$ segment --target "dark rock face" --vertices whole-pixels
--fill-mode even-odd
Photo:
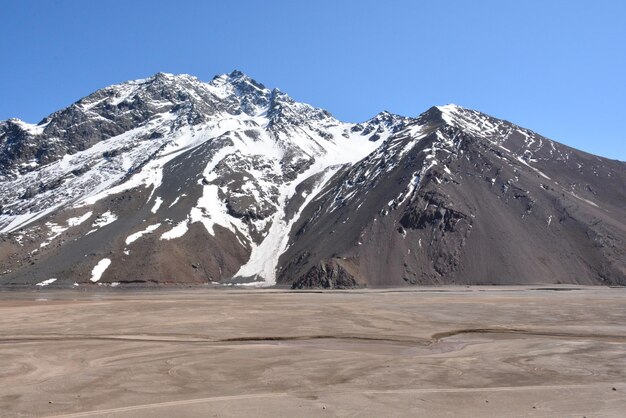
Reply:
[[[0,123],[0,233],[3,239],[0,248],[0,285],[31,285],[55,278],[56,285],[128,283],[184,283],[239,284],[250,280],[274,282],[275,261],[266,262],[266,257],[284,252],[284,239],[298,214],[332,167],[357,161],[378,145],[368,137],[351,132],[352,124],[340,122],[327,112],[296,101],[278,90],[270,90],[236,70],[205,83],[193,77],[163,74],[102,89],[32,126],[16,119]],[[396,125],[386,124],[377,129],[382,138],[391,134]],[[98,279],[98,268],[106,269]],[[364,144],[361,150],[354,143]]]
[[[472,222],[468,220],[469,216],[451,208],[447,208],[442,196],[438,196],[437,192],[427,192],[423,198],[418,200],[407,208],[399,223],[403,227],[407,229],[425,229],[429,227],[445,232],[453,232],[461,228],[466,229]]]
[[[294,288],[341,288],[435,284],[518,284],[541,283],[626,284],[626,164],[577,151],[508,122],[453,105],[431,108],[414,119],[383,112],[360,124],[339,122],[328,111],[297,102],[277,89],[271,90],[236,70],[204,83],[193,77],[163,74],[102,89],[32,125],[13,119],[0,123],[0,286],[45,286],[196,284],[213,285],[285,285]]]
[[[338,174],[306,209],[292,230],[289,247],[279,262],[278,283],[300,283],[326,259],[348,259],[354,267],[352,274],[360,285],[442,284],[446,283],[475,284],[583,283],[626,284],[626,253],[615,244],[626,242],[626,229],[619,217],[623,216],[626,194],[623,187],[602,186],[596,175],[588,177],[583,167],[590,163],[588,155],[556,143],[524,129],[470,110],[448,106],[430,109],[404,130],[391,137],[365,159]],[[626,174],[624,163],[594,157],[595,172],[604,171],[604,181],[611,183],[618,178],[623,182]]]
[[[342,289],[360,287],[356,279],[343,267],[335,261],[329,260],[318,264],[314,266],[304,275],[296,280],[292,284],[292,289],[316,288],[331,289]]]

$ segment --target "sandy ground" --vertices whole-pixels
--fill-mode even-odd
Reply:
[[[0,292],[0,416],[139,417],[209,417],[258,416],[284,417],[488,416],[576,417],[623,416],[626,412],[626,289],[590,288],[469,288],[320,292],[194,290],[81,292],[77,291]]]

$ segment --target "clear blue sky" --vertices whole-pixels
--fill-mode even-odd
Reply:
[[[149,76],[157,72],[188,73],[208,81],[213,75],[239,69],[270,87],[278,87],[296,99],[324,108],[346,121],[362,121],[384,109],[413,117],[435,104],[455,103],[504,118],[574,147],[608,157],[626,160],[626,135],[623,127],[626,117],[626,1],[396,1],[392,0],[238,1],[62,1],[2,0],[0,32],[0,121],[14,116],[33,123],[95,90],[117,82]]]

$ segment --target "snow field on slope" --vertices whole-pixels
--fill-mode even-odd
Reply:
[[[97,263],[92,270],[92,274],[90,280],[95,283],[99,281],[101,279],[102,275],[105,271],[110,265],[111,264],[111,260],[107,258],[104,258]]]

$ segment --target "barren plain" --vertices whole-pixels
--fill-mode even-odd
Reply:
[[[58,416],[73,417],[212,417],[267,416],[278,417],[489,416],[574,417],[623,416],[626,409],[626,288],[556,286],[552,287],[455,287],[317,292],[313,291],[185,289],[169,290],[52,290],[0,292],[0,417]]]

